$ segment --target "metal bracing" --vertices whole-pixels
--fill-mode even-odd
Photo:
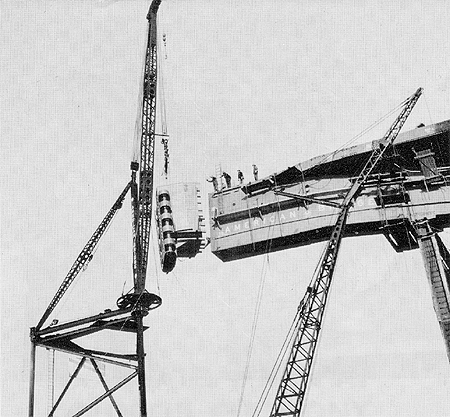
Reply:
[[[74,417],[78,417],[84,414],[100,403],[100,402],[109,397],[116,391],[123,386],[132,380],[137,374],[137,372],[134,372],[134,373],[130,375],[110,389],[102,395],[85,407],[73,416]]]
[[[104,394],[74,415],[81,416],[105,399],[109,398],[118,416],[122,416],[117,404],[112,396],[113,393],[139,374],[139,359],[138,354],[124,354],[86,349],[72,342],[73,339],[83,337],[98,331],[109,329],[131,331],[137,335],[139,329],[142,334],[145,328],[139,328],[132,307],[122,310],[110,311],[86,318],[55,326],[51,326],[41,330],[32,329],[32,359],[34,355],[34,349],[39,346],[49,349],[50,348],[65,353],[82,357],[74,373],[70,378],[50,412],[49,417],[52,417],[87,359],[91,362],[105,390]],[[110,389],[107,385],[97,365],[97,360],[108,364],[127,368],[133,371],[131,375]],[[30,407],[30,416],[33,416],[33,408]],[[123,316],[118,319],[110,319],[119,315]],[[117,359],[127,360],[126,362]],[[32,397],[30,392],[30,402]]]
[[[50,412],[48,417],[53,417],[54,413],[62,400],[67,392],[72,383],[82,368],[83,365],[86,360],[86,357],[82,357],[74,372],[69,379],[69,380],[55,403],[52,408]]]
[[[81,416],[105,399],[109,398],[116,413],[119,417],[123,417],[122,413],[121,413],[117,404],[112,395],[113,393],[137,376],[138,372],[136,367],[131,367],[135,370],[131,374],[117,384],[113,388],[109,388],[97,364],[96,359],[99,360],[100,358],[95,359],[91,356],[87,355],[83,355],[74,372],[69,379],[47,417],[53,417],[57,409],[68,392],[70,387],[78,375],[87,359],[89,359],[105,391],[105,393],[100,396],[74,415],[75,416]]]
[[[94,369],[98,376],[106,392],[110,392],[110,389],[107,384],[103,377],[103,376],[95,360],[91,358],[90,360],[94,368]],[[109,396],[112,405],[116,412],[119,417],[123,417],[122,413],[121,413],[117,404],[112,395],[111,393]]]
[[[123,201],[129,189],[136,189],[136,184],[133,180],[135,174],[120,195],[76,260],[40,321],[37,327],[31,329],[30,335],[32,345],[31,360],[29,409],[29,416],[34,417],[35,372],[36,350],[37,346],[83,357],[79,366],[52,408],[49,415],[52,416],[87,358],[91,361],[102,361],[109,364],[128,368],[133,370],[132,377],[110,389],[106,389],[108,394],[80,411],[81,415],[86,412],[136,376],[145,377],[143,370],[144,353],[143,348],[143,332],[145,328],[141,320],[151,310],[161,305],[161,298],[154,294],[150,294],[144,290],[140,295],[130,294],[128,298],[121,297],[118,302],[119,308],[114,310],[107,309],[105,312],[80,319],[60,324],[42,327],[75,278],[82,268],[89,260],[95,247],[104,233],[118,209],[122,206]],[[72,341],[106,329],[136,333],[137,343],[136,353],[119,353],[85,349]],[[140,395],[145,405],[145,380],[139,382]],[[112,398],[113,405],[117,413],[118,407]],[[134,365],[121,360],[134,361]],[[101,382],[105,387],[106,382],[101,378]],[[142,412],[140,416],[146,416],[146,412]]]
[[[98,227],[74,262],[68,273],[37,325],[36,330],[40,329],[53,311],[54,309],[75,279],[78,274],[83,268],[92,258],[94,250],[107,228],[116,213],[122,206],[123,201],[131,185],[131,182],[129,182]]]
[[[418,235],[419,245],[422,255],[432,296],[433,305],[445,344],[448,358],[450,362],[450,272],[449,268],[450,254],[437,233],[430,226],[427,219],[413,223]]]
[[[310,374],[328,296],[340,246],[347,218],[353,202],[378,163],[388,148],[394,141],[421,94],[423,89],[419,88],[412,96],[407,99],[401,112],[383,138],[377,144],[364,167],[346,194],[341,204],[341,209],[315,276],[311,285],[299,306],[300,314],[294,331],[295,337],[285,369],[280,383],[277,392],[270,416],[275,417],[281,417],[285,416],[296,417],[300,416]]]
[[[139,169],[139,190],[133,189],[133,209],[134,255],[134,293],[129,296],[137,296],[133,315],[136,322],[136,352],[138,359],[138,382],[140,398],[140,409],[141,417],[147,417],[145,375],[145,359],[143,329],[143,317],[148,314],[148,306],[144,301],[146,275],[148,259],[150,231],[153,212],[152,202],[153,192],[154,158],[156,111],[157,77],[157,26],[156,17],[161,0],[152,0],[147,17],[149,23],[143,85],[143,94],[141,128],[140,167],[132,162],[132,171]]]
[[[149,241],[153,212],[152,207],[156,110],[157,62],[156,16],[161,0],[152,0],[147,16],[149,24],[143,84],[143,98],[142,105],[140,158],[131,163],[132,178],[78,257],[36,327],[31,329],[32,353],[32,362],[30,380],[29,417],[34,416],[35,354],[36,347],[41,346],[81,356],[85,359],[89,358],[95,367],[95,360],[101,360],[111,364],[132,368],[135,372],[113,388],[108,389],[103,377],[99,374],[101,381],[107,392],[74,416],[81,416],[105,398],[137,376],[140,401],[140,417],[146,417],[145,358],[143,333],[146,328],[143,323],[143,319],[149,311],[161,305],[161,298],[146,291],[145,286],[149,247]],[[116,212],[120,208],[129,189],[131,189],[133,242],[133,290],[119,298],[116,305],[120,308],[112,312],[107,309],[104,313],[56,326],[42,327],[77,275],[90,260],[98,241],[106,230]],[[86,349],[74,343],[73,340],[107,329],[131,332],[136,335],[136,351],[132,353],[117,353]],[[116,359],[135,361],[135,365],[127,364]],[[110,398],[118,415],[121,415],[113,399]],[[64,395],[73,380],[65,387]],[[62,396],[55,405],[61,402]],[[120,316],[114,320],[110,318]],[[139,175],[139,184],[136,182]]]
[[[286,192],[282,190],[274,190],[274,193],[283,196],[295,199],[303,202],[320,204],[337,208],[341,208],[343,206],[340,204],[332,201],[310,197],[302,195],[298,195],[293,193]]]
[[[307,386],[322,321],[331,282],[336,263],[338,251],[342,240],[345,224],[350,206],[346,206],[340,213],[325,251],[315,280],[312,286],[308,288],[307,294],[300,306],[300,313],[296,328],[294,343],[280,384],[270,416],[274,417],[289,416],[299,416]]]
[[[142,292],[145,287],[145,277],[147,268],[149,239],[152,216],[152,207],[154,164],[155,129],[156,119],[157,66],[157,30],[156,19],[157,13],[161,0],[153,0],[147,16],[149,23],[148,37],[145,64],[143,86],[143,94],[141,128],[141,137],[139,183],[138,206],[139,215],[137,233],[140,251],[139,263],[135,280],[135,292]]]

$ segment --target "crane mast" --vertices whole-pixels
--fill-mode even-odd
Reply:
[[[301,412],[319,335],[322,325],[322,321],[340,247],[347,218],[353,202],[375,167],[389,147],[395,140],[405,122],[423,91],[420,87],[412,96],[407,99],[401,112],[383,138],[378,143],[361,172],[345,196],[341,204],[341,209],[329,240],[313,283],[308,288],[305,296],[300,304],[295,329],[295,337],[288,361],[276,395],[275,401],[271,411],[270,417],[279,417],[286,416],[299,417]]]
[[[143,319],[148,313],[151,302],[150,295],[145,289],[146,274],[148,260],[149,240],[151,228],[153,187],[155,131],[156,117],[157,59],[157,32],[156,17],[161,0],[153,0],[148,11],[147,18],[149,23],[144,72],[141,129],[140,158],[140,167],[135,160],[131,164],[133,186],[131,187],[132,197],[134,245],[133,254],[134,292],[127,295],[118,300],[119,307],[128,307],[132,305],[134,309],[132,313],[136,322],[136,353],[138,360],[138,383],[140,402],[140,411],[141,417],[147,417],[145,373],[144,330]],[[136,173],[139,169],[139,187],[136,186]]]
[[[122,415],[112,395],[117,390],[137,376],[141,417],[147,417],[145,374],[144,330],[143,319],[151,310],[160,306],[162,301],[158,295],[150,294],[145,288],[152,214],[155,130],[156,115],[157,58],[156,16],[161,0],[152,0],[147,16],[149,22],[142,97],[140,157],[131,162],[131,180],[127,185],[79,255],[36,327],[31,328],[30,337],[32,344],[30,378],[29,416],[34,417],[35,371],[36,347],[41,346],[50,349],[56,349],[65,353],[77,355],[82,357],[77,370],[69,380],[52,409],[50,415],[56,410],[87,358],[91,361],[106,392],[74,415],[81,415],[94,407],[106,398],[110,399],[118,415]],[[107,309],[102,313],[58,325],[58,321],[54,319],[50,326],[42,328],[78,274],[90,260],[99,241],[107,229],[116,213],[122,206],[123,201],[129,190],[131,194],[133,239],[133,288],[117,300],[117,310]],[[103,350],[91,350],[72,341],[107,329],[136,333],[136,354],[110,352]],[[95,361],[103,361],[114,365],[131,369],[132,373],[112,388],[108,388]],[[123,360],[136,361],[136,364],[123,362]]]
[[[149,239],[150,233],[152,214],[153,181],[154,167],[154,156],[156,112],[157,66],[157,32],[156,17],[161,0],[152,0],[147,17],[149,23],[143,84],[143,93],[141,127],[140,160],[140,166],[135,161],[131,164],[131,168],[135,173],[139,168],[139,185],[138,194],[136,189],[132,187],[134,204],[135,253],[134,262],[134,289],[136,294],[144,291],[148,258]]]

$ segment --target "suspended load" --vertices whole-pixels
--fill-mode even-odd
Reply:
[[[197,255],[206,245],[204,217],[201,208],[201,198],[197,183],[179,183],[156,188],[157,208],[156,213],[158,232],[160,254],[162,270],[167,273],[173,270],[175,266],[177,258],[191,258]]]
[[[174,234],[174,226],[169,192],[165,189],[157,190],[157,215],[160,253],[162,269],[166,273],[171,271],[175,267],[176,261],[176,242]]]
[[[319,156],[291,167],[283,171],[250,183],[224,189],[209,195],[211,250],[223,262],[314,243],[328,239],[339,212],[342,199],[355,180],[355,168],[363,165],[372,150],[379,145],[379,140],[350,147],[331,154]],[[382,160],[368,180],[350,210],[344,236],[383,234],[397,252],[418,248],[417,236],[411,224],[416,220],[427,218],[431,226],[437,230],[450,226],[450,120],[417,128],[399,135],[394,148]]]

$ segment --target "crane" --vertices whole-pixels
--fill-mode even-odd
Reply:
[[[112,394],[137,376],[138,381],[140,416],[147,417],[145,374],[144,330],[143,319],[151,310],[160,306],[162,301],[158,295],[152,294],[145,290],[151,225],[153,211],[152,207],[156,108],[157,66],[157,36],[156,17],[161,0],[152,0],[147,16],[148,24],[148,33],[143,84],[140,145],[140,156],[131,162],[131,179],[85,246],[77,258],[36,326],[31,328],[30,337],[32,345],[31,354],[29,416],[34,417],[34,398],[36,347],[39,346],[75,355],[81,358],[76,371],[69,380],[50,412],[49,416],[52,416],[87,359],[91,362],[106,392],[74,415],[81,416],[105,399],[109,398],[118,416],[122,415]],[[133,241],[133,288],[118,299],[116,310],[106,309],[103,313],[61,324],[55,319],[48,327],[44,326],[57,305],[75,279],[92,258],[94,251],[118,210],[122,207],[124,200],[129,190],[131,194]],[[136,333],[136,352],[132,354],[110,352],[85,348],[73,342],[74,339],[83,337],[106,329]],[[96,360],[131,369],[132,373],[112,388],[107,387]],[[135,360],[136,364],[126,362]]]
[[[299,417],[301,412],[320,331],[322,326],[322,321],[340,247],[347,219],[354,200],[366,182],[375,167],[388,149],[393,143],[422,93],[422,89],[420,88],[405,101],[403,108],[399,115],[375,148],[358,176],[343,199],[340,205],[340,211],[314,278],[299,306],[294,332],[294,341],[290,353],[275,399],[271,412],[269,417],[279,417],[286,416]]]
[[[138,357],[138,381],[140,397],[140,405],[141,417],[147,416],[146,403],[145,372],[145,358],[143,332],[143,317],[147,315],[152,299],[151,295],[145,290],[145,286],[152,214],[155,134],[156,116],[157,60],[157,32],[156,17],[161,0],[152,0],[147,17],[149,23],[144,72],[141,126],[140,161],[140,167],[135,160],[131,164],[133,186],[131,188],[133,212],[133,238],[134,242],[133,255],[134,290],[117,301],[119,307],[127,307],[134,305],[133,315],[137,324],[136,352]],[[139,189],[136,185],[136,173],[139,169]]]

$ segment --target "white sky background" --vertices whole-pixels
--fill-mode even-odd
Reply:
[[[159,36],[168,35],[163,70],[171,160],[171,181],[200,181],[204,196],[212,188],[205,181],[218,163],[235,177],[237,168],[250,180],[252,162],[257,164],[262,177],[320,154],[333,151],[396,106],[420,86],[426,90],[404,128],[450,119],[450,13],[447,1],[250,1],[162,0],[159,16]],[[2,363],[1,415],[22,416],[27,414],[30,341],[27,333],[37,322],[81,249],[128,181],[147,24],[148,1],[91,1],[2,1],[0,50],[1,124],[3,178],[1,267],[2,317],[1,349]],[[255,258],[224,264],[207,250],[200,257],[180,263],[171,274],[156,273],[156,257],[151,253],[147,288],[162,295],[164,305],[146,318],[147,379],[149,416],[229,417],[237,414],[258,288],[264,276],[264,293],[241,415],[250,417],[324,245],[320,244]],[[419,250],[397,255],[382,236],[344,240],[304,411],[304,416],[365,417],[388,416],[447,416],[450,408],[450,368],[434,312]],[[113,308],[125,282],[131,286],[131,216],[127,199],[86,272],[82,273],[63,305],[53,316],[62,320],[73,319]],[[45,352],[40,352],[37,393],[39,416],[46,410],[47,394]],[[132,386],[117,398],[127,405],[125,416],[138,416],[138,407]],[[155,183],[161,183],[162,146],[157,142]],[[59,385],[67,373],[67,359],[57,356]],[[383,134],[391,120],[360,141],[376,140]],[[100,384],[86,375],[78,393]],[[112,407],[106,404],[90,415],[111,415]],[[275,393],[270,394],[263,416],[268,416]],[[71,404],[65,403],[61,415],[70,415]],[[448,230],[441,237],[450,245]],[[113,370],[106,376],[117,381]],[[129,350],[135,345],[127,338]],[[107,341],[114,348],[116,339]]]

